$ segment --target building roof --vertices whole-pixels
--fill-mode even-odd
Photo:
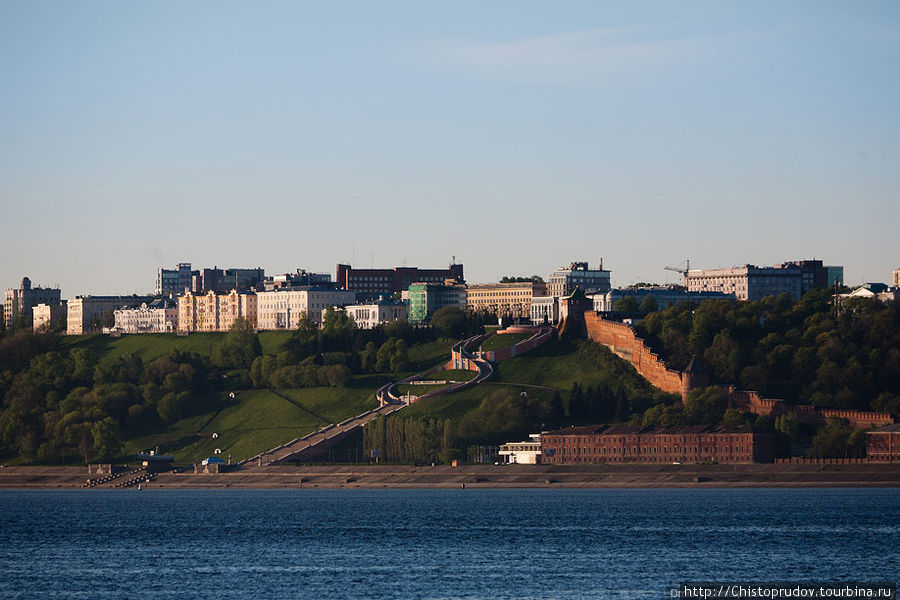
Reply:
[[[874,429],[870,430],[865,433],[869,434],[890,433],[896,432],[900,432],[900,424],[893,424],[887,425]]]
[[[667,435],[711,433],[717,434],[736,433],[754,433],[752,426],[746,424],[737,426],[703,425],[694,425],[667,427],[658,427],[654,426],[646,427],[631,425],[594,425],[564,428],[543,433],[542,436],[613,435],[656,434]]]

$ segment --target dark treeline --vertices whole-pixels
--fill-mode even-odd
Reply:
[[[771,297],[755,302],[708,301],[698,305],[685,303],[651,314],[637,325],[638,334],[675,369],[683,369],[694,356],[699,357],[714,382],[731,384],[792,403],[809,403],[820,407],[884,411],[900,417],[900,307],[866,300],[849,300],[835,307],[828,290],[815,290],[806,293],[800,301],[794,302],[786,295]]]
[[[217,408],[214,404],[229,402],[224,396],[207,394],[213,391],[260,387],[344,386],[353,374],[406,372],[411,366],[407,348],[444,337],[457,337],[484,330],[480,318],[454,309],[439,311],[432,326],[413,328],[404,321],[389,323],[371,330],[359,330],[344,311],[327,310],[321,330],[306,319],[274,355],[263,356],[258,336],[246,321],[239,319],[208,355],[172,350],[168,355],[146,363],[134,352],[101,362],[101,354],[86,345],[64,346],[58,335],[50,330],[36,334],[24,329],[0,331],[0,456],[18,456],[42,462],[58,462],[68,456],[88,461],[116,459],[122,450],[122,440],[160,430],[182,418]]]

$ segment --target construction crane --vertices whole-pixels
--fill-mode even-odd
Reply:
[[[684,268],[676,267],[671,267],[667,266],[663,268],[666,270],[681,273],[685,278],[690,268],[690,262],[687,258]]]

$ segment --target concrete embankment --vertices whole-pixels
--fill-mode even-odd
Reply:
[[[446,466],[384,466],[378,465],[297,467],[277,466],[259,469],[245,468],[222,474],[163,473],[153,481],[142,485],[146,489],[288,489],[382,488],[413,489],[436,488],[680,488],[745,487],[900,487],[900,464],[818,465],[622,465],[554,466],[545,465],[479,466],[450,467]],[[87,478],[86,469],[77,467],[7,467],[0,470],[0,489],[49,489],[80,488]]]

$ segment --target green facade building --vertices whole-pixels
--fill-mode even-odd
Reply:
[[[446,306],[455,306],[461,309],[466,309],[466,290],[464,285],[452,284],[412,283],[408,289],[408,321],[414,325],[426,323],[437,310]]]

